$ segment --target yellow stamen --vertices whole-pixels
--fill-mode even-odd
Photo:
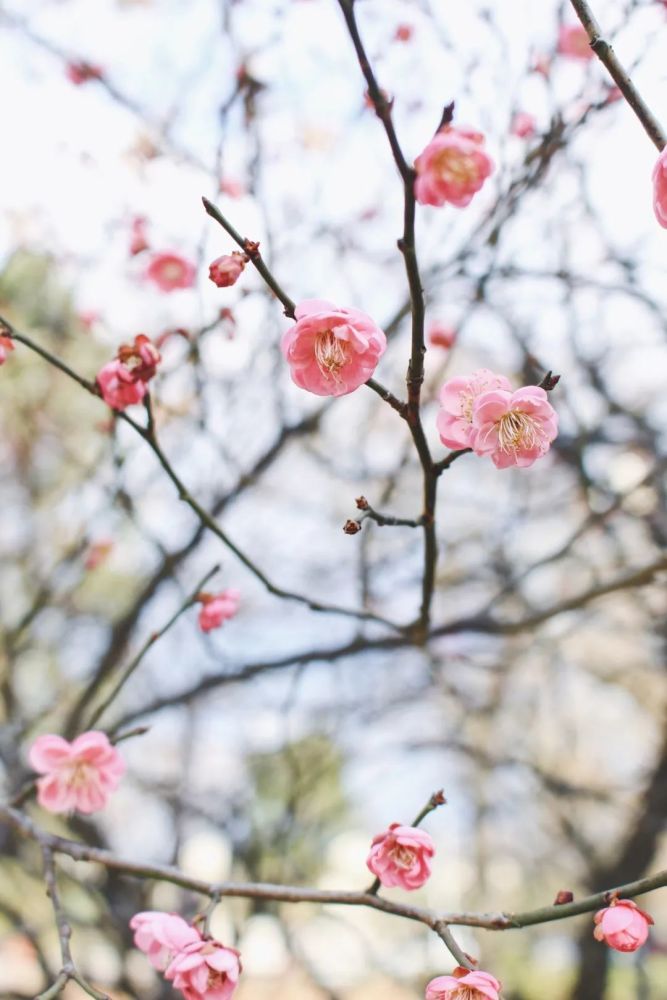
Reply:
[[[397,845],[391,852],[391,857],[399,867],[407,869],[413,866],[414,860],[414,852],[410,849],[402,845]]]
[[[331,378],[335,381],[340,381],[339,372],[347,364],[348,360],[345,348],[345,343],[335,336],[331,329],[317,335],[315,343],[315,358],[322,374],[327,378]]]
[[[501,450],[505,452],[515,452],[519,450],[531,450],[541,445],[544,440],[544,433],[539,422],[529,415],[517,410],[511,410],[502,416],[498,424],[498,440]]]

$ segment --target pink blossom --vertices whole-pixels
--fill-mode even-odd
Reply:
[[[450,349],[455,343],[457,335],[456,331],[443,323],[435,322],[430,325],[427,334],[427,339],[430,346],[446,349]]]
[[[158,349],[145,334],[140,334],[135,337],[133,345],[121,345],[118,350],[117,357],[131,372],[136,380],[147,382],[156,374],[157,366],[162,359]]]
[[[551,443],[557,435],[558,417],[548,400],[546,391],[538,386],[527,386],[512,392],[508,389],[492,389],[477,397],[473,406],[472,422],[474,435],[472,446],[477,455],[490,455],[496,467],[501,469],[514,465],[527,468],[548,451]]]
[[[402,23],[397,26],[394,36],[394,40],[402,42],[406,42],[410,41],[414,33],[414,29],[413,25],[406,23]]]
[[[165,978],[173,983],[174,988],[180,990],[187,1000],[229,1000],[236,988],[242,969],[239,952],[222,944],[215,940],[202,940],[184,946],[174,958],[166,969]]]
[[[121,361],[116,359],[108,363],[98,372],[96,380],[103,399],[111,407],[116,410],[123,410],[128,406],[141,402],[146,394],[147,387],[145,382],[135,379],[132,373]]]
[[[77,314],[77,318],[87,332],[90,332],[96,323],[100,321],[101,316],[98,310],[83,310]]]
[[[656,218],[659,223],[663,228],[667,228],[667,145],[660,154],[654,168],[652,175],[654,196],[653,197],[653,205]]]
[[[125,763],[104,732],[88,731],[79,736],[71,743],[59,736],[50,734],[40,736],[33,744],[28,754],[30,765],[43,776],[37,782],[39,804],[50,812],[63,813],[77,810],[88,815],[105,807],[108,795],[116,789],[125,770]]]
[[[242,197],[246,192],[245,186],[238,181],[231,178],[222,178],[219,183],[219,189],[220,193],[225,194],[229,197],[236,199]]]
[[[654,923],[651,916],[637,907],[633,900],[614,900],[609,907],[602,909],[596,913],[594,919],[595,925],[594,936],[599,941],[603,941],[613,949],[623,952],[632,952],[638,949],[646,942],[648,935],[648,927]]]
[[[472,423],[473,405],[477,397],[491,389],[501,389],[510,390],[511,386],[506,378],[487,369],[479,369],[469,376],[458,376],[448,380],[441,388],[439,396],[441,408],[437,418],[437,427],[443,444],[454,449],[472,447],[475,435]]]
[[[186,289],[191,287],[195,284],[196,270],[194,265],[177,253],[169,252],[160,252],[153,255],[145,273],[147,279],[151,281],[163,292],[169,292],[179,289]]]
[[[560,54],[575,59],[586,61],[592,59],[594,55],[587,32],[581,24],[572,24],[570,25],[562,25],[560,29],[557,50]]]
[[[371,377],[386,346],[386,337],[369,316],[356,309],[340,308],[326,300],[309,299],[301,302],[295,309],[297,323],[282,336],[281,348],[290,366],[292,380],[299,386],[315,394],[325,396],[339,396],[352,392]]]
[[[84,568],[88,571],[93,571],[106,560],[113,548],[114,542],[109,539],[104,539],[91,544],[86,553],[84,563]]]
[[[501,983],[490,974],[481,970],[471,971],[460,966],[455,969],[453,974],[436,977],[428,983],[425,993],[425,1000],[500,1000]]]
[[[147,955],[153,967],[163,972],[176,956],[180,952],[188,945],[201,941],[201,935],[197,930],[178,915],[159,911],[146,911],[135,914],[128,924],[134,932],[134,942],[136,947]]]
[[[217,287],[228,287],[234,285],[240,276],[244,269],[247,261],[245,254],[235,251],[230,255],[223,255],[213,261],[209,267],[209,278]]]
[[[7,359],[9,353],[14,350],[14,344],[11,338],[0,334],[0,365],[4,364]]]
[[[135,217],[132,222],[131,231],[131,235],[129,247],[129,252],[131,256],[135,256],[150,248],[146,232],[146,219],[143,217]]]
[[[526,112],[517,112],[512,119],[511,127],[511,131],[513,135],[519,138],[530,138],[534,136],[536,131],[536,122],[534,116]]]
[[[83,60],[76,60],[67,63],[65,71],[68,79],[74,84],[78,86],[83,84],[91,80],[98,80],[103,78],[103,71],[101,67]]]
[[[549,78],[551,67],[551,60],[545,53],[537,53],[533,58],[530,70],[540,75],[545,79]]]
[[[371,849],[366,861],[367,866],[385,887],[399,886],[408,890],[417,889],[425,883],[431,874],[430,862],[435,852],[435,847],[429,834],[418,828],[392,823],[387,830],[373,838]]]
[[[456,127],[449,125],[440,130],[417,158],[415,162],[417,177],[415,184],[415,195],[418,203],[440,206],[446,203],[459,207],[467,206],[476,192],[480,190],[484,182],[494,169],[493,162],[484,149],[484,138],[482,134],[467,128]]]
[[[240,593],[235,589],[227,589],[216,595],[205,593],[198,594],[197,600],[202,604],[198,618],[199,625],[202,631],[207,632],[219,627],[227,620],[235,616],[239,609]]]

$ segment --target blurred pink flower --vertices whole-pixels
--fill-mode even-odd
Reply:
[[[441,440],[446,446],[455,449],[472,447],[475,434],[472,424],[473,405],[477,397],[491,389],[511,389],[509,381],[503,376],[486,369],[479,369],[469,376],[457,376],[445,382],[439,393],[440,409],[436,421]]]
[[[219,183],[219,192],[235,199],[242,197],[246,192],[245,186],[238,181],[230,178],[222,178]]]
[[[667,145],[660,154],[656,163],[652,174],[653,188],[653,203],[656,219],[663,228],[667,228]]]
[[[83,84],[91,80],[99,80],[103,78],[103,70],[99,65],[93,64],[83,60],[75,60],[67,63],[65,72],[68,79],[74,84],[78,86]]]
[[[206,593],[199,594],[197,599],[201,604],[198,620],[201,630],[207,632],[219,627],[227,620],[235,616],[238,611],[240,599],[240,594],[238,590],[230,588],[215,595]]]
[[[136,380],[147,382],[156,374],[157,366],[161,360],[161,355],[157,348],[145,334],[135,335],[133,345],[121,345],[118,350],[117,357],[130,371]]]
[[[557,51],[561,54],[576,59],[586,61],[592,59],[594,55],[587,32],[581,24],[571,24],[569,25],[562,25],[559,31]]]
[[[413,25],[406,23],[402,23],[397,26],[394,36],[394,40],[402,42],[406,42],[410,41],[414,33],[414,29]]]
[[[386,346],[386,336],[368,315],[356,309],[340,308],[327,300],[307,299],[298,304],[295,311],[297,322],[283,336],[280,347],[290,366],[292,380],[300,387],[321,396],[339,396],[352,392],[371,377]]]
[[[651,916],[637,907],[633,900],[614,900],[609,907],[602,909],[596,913],[594,919],[595,925],[594,936],[599,941],[603,941],[613,949],[623,952],[632,952],[638,949],[646,942],[648,935],[648,929],[654,922]]]
[[[131,256],[135,256],[150,248],[146,232],[146,228],[147,220],[143,217],[135,217],[132,222],[131,229],[131,235],[129,247],[129,252]]]
[[[246,255],[237,251],[233,251],[231,255],[223,255],[214,260],[209,267],[209,279],[218,287],[228,287],[234,285],[240,276],[244,269],[247,261]]]
[[[83,310],[77,314],[77,318],[87,332],[90,332],[96,323],[100,321],[102,315],[96,310]]]
[[[512,392],[508,389],[490,389],[477,397],[473,405],[472,423],[474,436],[471,446],[477,455],[490,455],[496,467],[501,469],[511,466],[528,467],[549,450],[551,442],[557,437],[558,416],[548,401],[547,392],[538,386],[527,386]]]
[[[517,112],[513,117],[511,125],[511,133],[518,138],[530,138],[534,136],[536,131],[536,122],[534,116],[526,112]]]
[[[216,940],[202,940],[185,946],[174,958],[166,969],[165,978],[171,981],[175,989],[180,990],[187,1000],[229,1000],[236,988],[242,969],[239,952],[234,949],[226,947]]]
[[[446,349],[450,349],[455,343],[457,336],[456,330],[440,322],[435,322],[430,325],[427,334],[427,340],[430,346]]]
[[[11,338],[0,334],[0,365],[4,364],[7,359],[9,353],[15,349],[14,344]]]
[[[468,205],[475,193],[479,191],[494,168],[493,162],[483,148],[485,139],[481,133],[463,127],[445,126],[434,137],[415,161],[417,176],[415,184],[415,195],[418,203],[439,206],[449,203],[457,207],[464,207]]]
[[[145,272],[146,278],[151,281],[163,292],[169,292],[180,289],[186,289],[194,286],[196,275],[196,269],[194,265],[179,254],[171,252],[159,252],[153,256]]]
[[[89,731],[79,736],[71,743],[57,735],[48,734],[38,737],[30,749],[28,757],[31,766],[43,776],[37,782],[39,804],[50,812],[63,813],[77,810],[88,815],[105,807],[108,795],[116,789],[125,770],[125,764],[117,750],[110,742],[106,734],[98,731]]]
[[[481,970],[471,971],[459,965],[452,975],[438,976],[427,985],[425,993],[425,1000],[500,1000],[501,983],[490,974]]]
[[[134,932],[134,942],[136,947],[146,954],[153,967],[163,972],[171,962],[187,945],[201,941],[201,935],[197,930],[178,915],[159,911],[146,911],[135,914],[128,924]]]
[[[387,830],[373,838],[371,849],[366,861],[367,866],[385,887],[399,886],[408,890],[417,889],[425,883],[431,874],[430,862],[436,850],[429,834],[418,828],[392,823]]]
[[[92,571],[106,560],[113,548],[114,542],[109,539],[104,539],[91,544],[86,553],[84,563],[84,568],[88,571]]]
[[[540,75],[547,80],[550,74],[551,64],[550,57],[543,53],[538,53],[534,55],[530,68],[530,71]]]
[[[98,372],[96,380],[103,399],[111,407],[116,410],[123,410],[128,406],[141,402],[146,394],[147,387],[145,382],[135,379],[132,373],[120,360],[116,359],[108,363]]]

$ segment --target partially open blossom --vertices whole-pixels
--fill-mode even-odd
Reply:
[[[453,974],[436,977],[427,985],[425,993],[425,1000],[500,1000],[501,983],[490,974],[480,970],[471,971],[460,966],[455,969]]]
[[[48,734],[38,737],[30,749],[28,757],[31,766],[43,776],[37,780],[38,801],[48,812],[65,813],[77,810],[82,813],[89,814],[104,808],[108,797],[117,787],[125,770],[125,764],[116,748],[111,744],[106,734],[98,731],[89,731],[79,736],[71,743],[57,735]]]
[[[117,410],[123,410],[128,406],[141,402],[147,391],[147,383],[155,374],[161,358],[159,351],[146,335],[138,334],[131,345],[121,345],[118,350],[116,359],[108,363],[98,372],[97,383],[103,398],[108,405]]]
[[[83,60],[77,60],[66,63],[66,74],[69,80],[74,84],[78,86],[83,84],[91,80],[98,80],[103,78],[103,71],[101,67]]]
[[[162,292],[169,292],[180,289],[186,289],[191,287],[195,284],[196,270],[194,265],[180,255],[172,252],[160,252],[153,256],[146,270],[146,278],[154,283]]]
[[[590,45],[590,41],[587,32],[581,24],[572,24],[570,25],[562,25],[559,32],[557,51],[562,55],[581,60],[589,60],[594,57],[594,53]]]
[[[511,466],[528,467],[549,450],[551,443],[557,435],[558,419],[556,412],[550,404],[545,390],[537,386],[527,386],[512,392],[508,389],[493,389],[478,396],[473,405],[472,423],[474,436],[471,446],[477,455],[489,455],[498,469]]]
[[[667,145],[662,151],[655,165],[652,176],[653,184],[653,202],[654,210],[657,220],[662,227],[667,229]]]
[[[427,340],[430,346],[446,349],[450,349],[455,343],[457,335],[456,330],[440,322],[433,322],[430,326],[427,332]]]
[[[475,434],[472,423],[473,405],[478,396],[492,388],[511,390],[510,382],[503,376],[486,369],[479,369],[469,376],[457,376],[444,383],[439,393],[440,409],[436,421],[441,440],[446,446],[454,449],[472,447]]]
[[[595,925],[594,936],[599,941],[603,941],[613,949],[623,952],[633,952],[642,946],[647,940],[649,926],[654,922],[651,916],[637,907],[633,901],[624,899],[613,901],[609,906],[597,912],[594,918]]]
[[[535,135],[536,129],[536,122],[534,116],[526,112],[517,112],[512,119],[511,127],[511,131],[513,135],[519,138],[530,138]]]
[[[199,931],[178,915],[159,911],[145,911],[135,914],[128,924],[134,932],[134,944],[138,949],[146,954],[153,967],[163,972],[176,956],[188,945],[202,941]]]
[[[447,125],[438,132],[415,161],[417,176],[415,183],[415,195],[418,203],[439,206],[449,203],[457,207],[466,207],[476,192],[480,190],[484,182],[494,169],[493,162],[484,149],[484,136],[480,133],[470,129]]]
[[[399,886],[408,890],[418,889],[427,881],[431,873],[431,860],[435,852],[435,847],[429,834],[418,828],[392,823],[387,830],[373,838],[371,849],[366,861],[367,866],[384,887]]]
[[[174,958],[166,969],[165,978],[171,981],[174,988],[181,991],[187,1000],[229,1000],[236,988],[242,969],[239,952],[232,948],[227,947],[215,940],[200,940],[184,947]]]
[[[235,616],[239,608],[240,594],[238,590],[230,588],[215,595],[201,592],[196,598],[201,604],[198,620],[201,630],[207,632],[219,627],[227,620]]]
[[[135,256],[150,248],[146,232],[146,219],[143,217],[135,217],[132,222],[131,231],[131,235],[129,247],[129,252],[131,256]]]
[[[147,382],[156,374],[157,366],[162,359],[158,349],[144,333],[135,336],[133,344],[120,346],[117,353],[118,358],[132,373],[135,379]]]
[[[209,267],[209,278],[217,287],[228,287],[234,285],[243,271],[247,262],[245,254],[235,251],[228,255],[223,255],[214,260]]]
[[[407,42],[411,40],[414,32],[414,27],[410,24],[406,23],[402,23],[397,26],[394,36],[394,40],[402,42]]]
[[[297,322],[283,336],[280,347],[290,366],[292,380],[299,386],[319,396],[338,396],[352,392],[371,377],[386,346],[386,336],[368,315],[356,309],[340,308],[326,300],[308,299],[298,304],[295,311]]]
[[[14,344],[11,338],[0,334],[0,365],[4,364],[7,359],[9,353],[14,350]]]

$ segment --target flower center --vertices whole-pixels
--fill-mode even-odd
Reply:
[[[162,264],[162,276],[164,280],[171,281],[175,281],[180,280],[183,272],[182,264],[172,261]]]
[[[477,167],[474,157],[463,153],[458,149],[443,149],[435,160],[435,166],[442,179],[448,183],[460,185],[465,185],[477,179]]]
[[[216,970],[212,970],[209,966],[207,982],[207,989],[217,988],[222,986],[224,983],[224,974]]]
[[[339,371],[347,364],[348,360],[345,348],[345,343],[338,339],[330,329],[317,335],[315,343],[315,356],[319,369],[326,378],[331,378],[335,381],[340,381]]]
[[[82,762],[72,764],[68,769],[67,783],[70,788],[79,788],[83,787],[89,783],[91,775],[91,771],[94,770],[89,764]]]
[[[527,449],[531,450],[542,445],[544,440],[544,433],[539,422],[529,415],[517,410],[511,410],[502,416],[498,424],[498,439],[501,451],[512,452]]]
[[[401,868],[408,869],[414,864],[414,852],[410,849],[402,845],[396,845],[391,852],[391,856],[394,862]]]

